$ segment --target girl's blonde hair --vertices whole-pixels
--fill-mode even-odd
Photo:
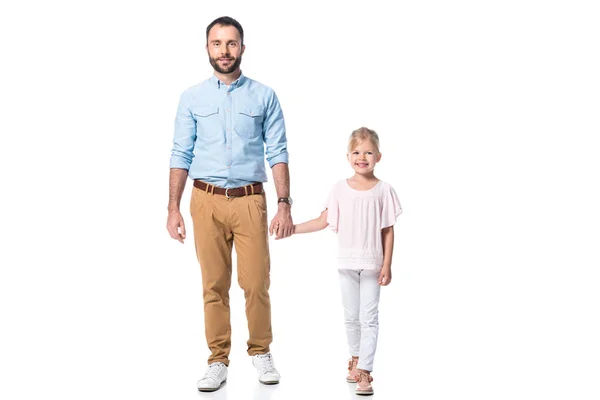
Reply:
[[[349,140],[348,149],[349,154],[357,145],[365,140],[370,140],[376,148],[377,153],[380,153],[379,148],[379,136],[375,131],[365,127],[360,128],[355,130],[351,133]]]

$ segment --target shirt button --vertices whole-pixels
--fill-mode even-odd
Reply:
[[[227,96],[230,96],[230,92],[227,92]]]
[[[227,131],[231,131],[231,129],[229,128],[227,128]]]
[[[230,109],[228,108],[225,110],[228,112],[230,112]]]
[[[231,150],[231,146],[228,146],[227,149],[230,150]]]

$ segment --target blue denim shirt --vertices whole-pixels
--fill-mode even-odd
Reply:
[[[175,121],[175,129],[170,168],[188,169],[190,179],[198,179],[225,188],[239,187],[256,182],[266,182],[265,157],[271,167],[278,163],[288,163],[287,142],[283,114],[275,92],[271,88],[242,75],[228,87],[214,75],[205,81],[186,90],[181,96]]]

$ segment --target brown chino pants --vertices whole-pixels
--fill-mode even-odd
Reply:
[[[206,340],[211,353],[207,363],[222,362],[227,366],[231,345],[231,333],[229,299],[232,271],[232,246],[236,248],[238,282],[245,294],[249,338],[247,342],[249,355],[262,354],[270,351],[269,346],[272,340],[270,299],[268,291],[270,284],[270,262],[268,242],[266,200],[264,193],[240,197],[228,198],[224,195],[214,194],[193,187],[190,209],[193,221],[196,251],[201,270],[203,289],[205,328]]]

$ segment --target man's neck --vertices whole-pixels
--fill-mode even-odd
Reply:
[[[237,70],[231,73],[227,74],[223,74],[216,71],[215,70],[214,74],[219,80],[227,85],[229,85],[239,78],[241,74],[241,70],[238,68]]]

